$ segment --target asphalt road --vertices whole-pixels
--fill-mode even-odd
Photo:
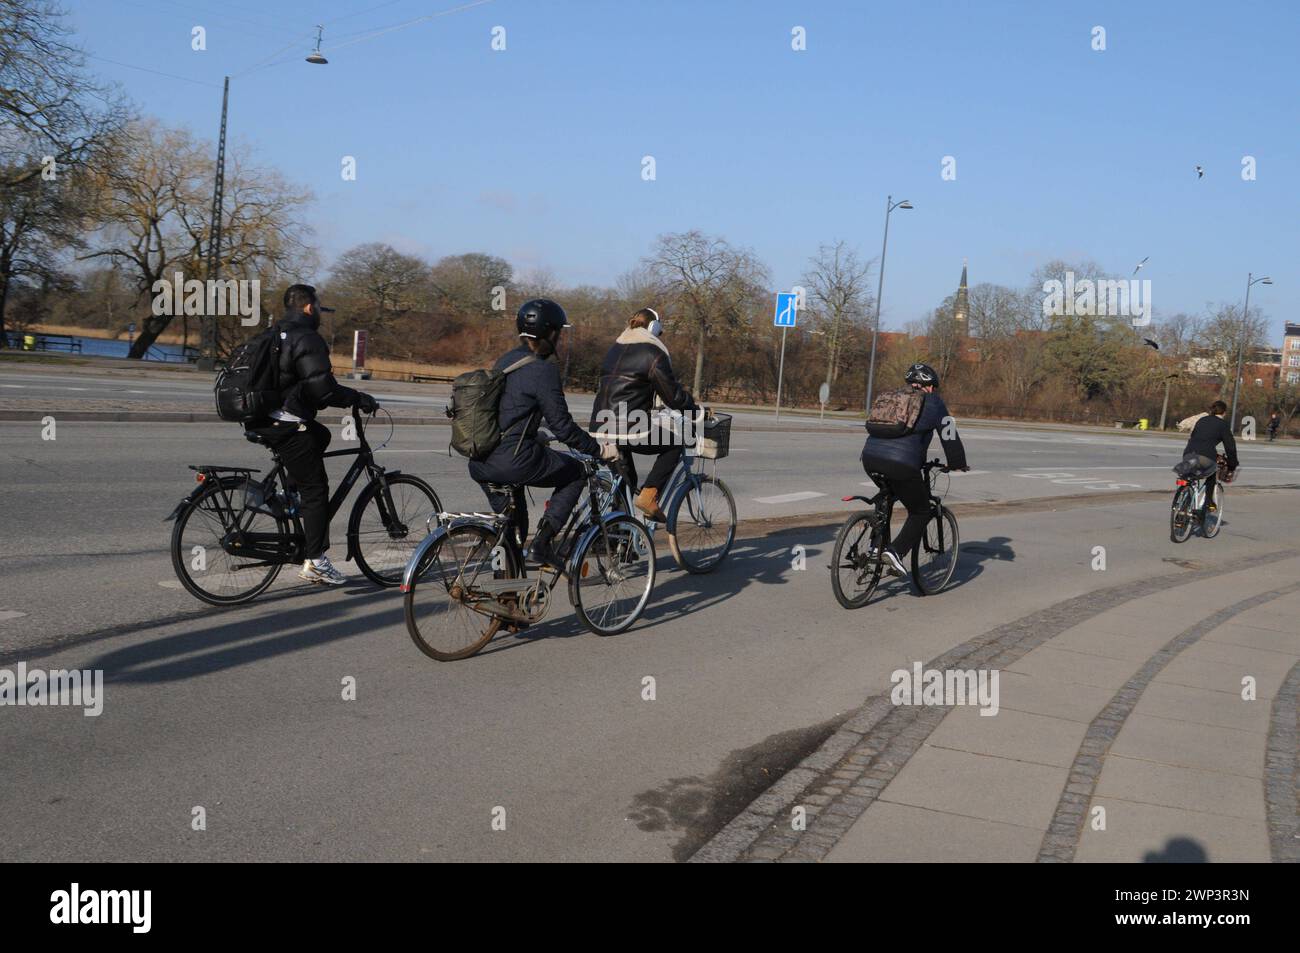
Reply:
[[[1249,445],[1219,538],[1169,544],[1165,497],[1132,498],[1132,490],[1167,488],[1181,443],[1173,438],[973,427],[966,436],[974,472],[951,478],[950,500],[1012,500],[1091,492],[1092,503],[966,511],[958,586],[936,598],[919,599],[900,589],[856,614],[841,610],[832,599],[827,571],[831,526],[792,528],[740,540],[727,564],[711,577],[686,577],[663,555],[654,600],[643,621],[624,635],[603,639],[580,629],[561,595],[548,621],[521,636],[500,638],[474,660],[440,665],[418,653],[404,630],[400,597],[357,581],[339,590],[313,589],[285,573],[270,593],[248,607],[222,611],[201,605],[177,587],[168,558],[166,512],[191,486],[187,462],[263,464],[265,453],[222,424],[61,423],[48,441],[35,421],[0,423],[0,667],[101,668],[106,681],[103,715],[88,718],[78,709],[0,707],[0,860],[288,859],[679,860],[834,728],[839,717],[887,684],[889,671],[928,659],[986,629],[1099,587],[1267,552],[1296,552],[1295,490],[1250,490],[1250,483],[1299,484],[1300,452],[1285,446]],[[719,471],[733,487],[743,518],[836,511],[864,478],[857,463],[861,431],[838,426],[823,433],[738,432]],[[430,479],[450,509],[482,506],[460,459],[446,457],[443,428],[401,426],[380,459]],[[191,830],[193,808],[206,811],[207,830]],[[1098,545],[1107,547],[1106,571],[1091,568]],[[656,700],[642,699],[645,677],[655,678]],[[342,682],[356,679],[356,700],[343,700]],[[492,830],[495,808],[504,808],[505,830]],[[807,569],[794,569],[795,547],[803,547]]]

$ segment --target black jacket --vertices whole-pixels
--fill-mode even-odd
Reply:
[[[351,407],[357,396],[356,391],[337,382],[332,373],[329,347],[318,331],[320,319],[301,313],[281,320],[275,326],[280,335],[280,386],[283,410],[304,420],[313,420],[322,407]]]
[[[635,410],[649,415],[656,393],[668,408],[685,412],[697,409],[696,403],[675,377],[667,350],[654,336],[644,329],[626,329],[619,337],[603,359],[601,381],[593,408],[591,427],[594,431],[610,420],[609,413],[631,415]]]
[[[953,469],[961,469],[967,466],[964,446],[954,428],[951,441],[943,438],[944,419],[951,416],[939,393],[926,394],[924,404],[913,433],[905,436],[893,438],[868,437],[862,452],[862,458],[864,462],[874,459],[891,461],[919,468],[924,462],[935,430],[940,430],[940,439],[947,465]]]
[[[470,463],[470,476],[479,482],[525,483],[532,472],[541,466],[546,455],[544,446],[534,438],[543,421],[556,439],[573,449],[594,456],[599,456],[600,444],[577,425],[568,409],[561,382],[559,366],[554,359],[539,359],[512,372],[507,376],[499,407],[498,422],[503,435],[500,443],[484,461]],[[493,366],[500,371],[532,353],[526,346],[522,345],[500,357]]]
[[[1192,431],[1183,454],[1197,453],[1211,460],[1215,459],[1218,445],[1222,442],[1229,469],[1235,469],[1239,466],[1235,441],[1226,419],[1212,414],[1208,414],[1198,420]]]

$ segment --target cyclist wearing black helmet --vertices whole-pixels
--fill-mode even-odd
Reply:
[[[584,468],[577,459],[548,448],[535,437],[543,420],[558,441],[582,453],[616,460],[618,451],[612,444],[606,449],[574,423],[564,396],[558,363],[553,359],[562,329],[569,327],[564,309],[554,301],[537,298],[524,303],[518,310],[516,324],[521,344],[495,361],[496,370],[503,370],[523,360],[532,359],[508,374],[499,407],[498,419],[502,440],[485,460],[469,462],[469,474],[476,482],[523,485],[556,488],[539,523],[529,556],[543,563],[552,565],[559,559],[551,545],[557,531],[563,527],[580,496],[585,480]],[[521,540],[527,528],[527,511],[519,498],[517,508]],[[503,509],[507,501],[483,487],[495,512]]]
[[[915,363],[906,371],[905,382],[913,390],[919,390],[925,395],[920,414],[910,432],[898,437],[868,436],[861,456],[862,464],[869,475],[880,474],[886,479],[893,494],[905,506],[908,516],[903,526],[882,554],[887,569],[894,575],[907,576],[900,556],[907,556],[919,542],[929,516],[929,487],[921,471],[934,431],[939,430],[948,469],[968,470],[965,451],[945,404],[938,392],[938,374],[925,363]]]

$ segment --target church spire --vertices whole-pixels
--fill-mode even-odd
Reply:
[[[968,290],[967,259],[964,258],[960,282],[956,295],[954,306],[954,317],[959,333],[964,335],[968,333]]]

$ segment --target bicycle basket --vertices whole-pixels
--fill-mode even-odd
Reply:
[[[1237,477],[1239,470],[1228,470],[1226,455],[1220,454],[1216,455],[1217,465],[1217,477],[1219,481],[1225,484],[1233,482]]]
[[[728,455],[732,416],[725,414],[715,414],[712,418],[705,420],[702,430],[702,434],[696,444],[696,455],[708,459],[722,459]]]

